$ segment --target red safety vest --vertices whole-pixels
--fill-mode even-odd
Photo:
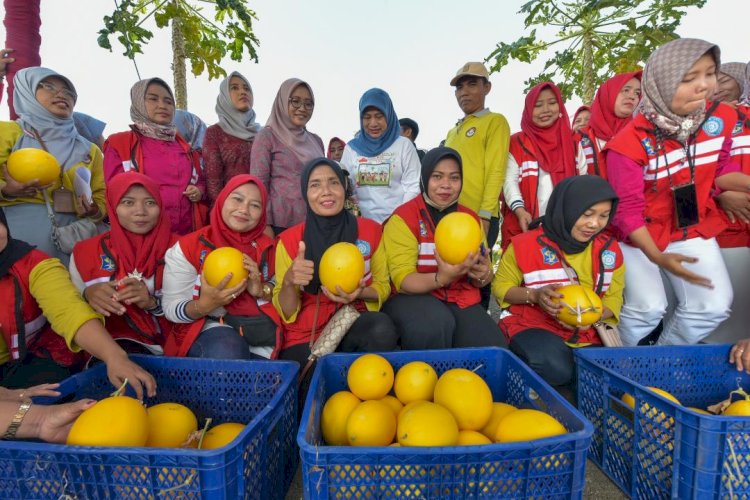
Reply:
[[[585,155],[588,175],[597,175],[607,180],[605,156],[599,146],[597,138],[587,125],[578,131],[579,138],[578,147],[582,149]]]
[[[104,144],[104,152],[110,147],[115,150],[122,161],[124,171],[134,171],[148,175],[140,140],[141,135],[132,130],[111,134]],[[192,165],[191,184],[196,184],[202,173],[201,159],[200,152],[193,149],[187,141],[178,133],[175,137],[176,142],[180,145],[185,154],[189,156]],[[193,230],[198,230],[206,225],[208,218],[208,207],[202,202],[192,203]]]
[[[523,275],[522,287],[539,288],[551,284],[565,285],[572,283],[562,264],[563,253],[557,245],[544,235],[541,227],[517,236],[512,239],[517,265]],[[525,330],[535,328],[543,329],[555,334],[568,342],[602,344],[600,339],[594,328],[575,332],[565,329],[552,317],[535,304],[512,304],[509,309],[510,315],[503,317],[499,322],[499,326],[509,340],[515,335]],[[615,270],[623,265],[623,258],[618,243],[613,237],[600,234],[592,242],[592,265],[594,289],[599,296],[603,297],[609,288]]]
[[[322,292],[315,295],[302,290],[300,308],[295,322],[286,324],[284,349],[303,343],[310,342],[314,324],[316,338],[340,305],[329,300]],[[382,226],[375,221],[362,217],[357,217],[358,231],[356,245],[364,257],[366,286],[370,286],[373,280],[371,272],[371,259],[380,244],[382,236]],[[279,235],[279,241],[284,247],[290,259],[294,260],[297,255],[299,242],[303,239],[305,223],[301,223],[286,230]],[[351,304],[361,312],[368,311],[363,300],[358,300]],[[319,302],[317,316],[317,322],[315,319],[317,299]],[[280,281],[284,276],[276,276]]]
[[[419,247],[417,264],[416,269],[418,273],[432,273],[437,272],[438,268],[434,255],[435,251],[434,235],[435,227],[422,195],[418,196],[400,206],[394,211],[406,224],[417,240]],[[472,285],[467,276],[463,276],[442,288],[432,291],[431,294],[442,301],[456,304],[461,308],[465,308],[481,302],[480,290]],[[477,214],[469,208],[459,205],[457,211],[470,214],[479,222]]]
[[[675,139],[669,138],[664,139],[661,148],[657,141],[653,124],[640,114],[611,140],[607,143],[605,150],[614,150],[628,157],[643,167],[644,193],[646,205],[643,215],[646,222],[646,226],[658,248],[663,251],[670,242],[699,237],[708,239],[716,236],[726,228],[725,217],[715,203],[712,196],[718,164],[718,159],[725,140],[730,137],[737,120],[737,113],[730,107],[724,104],[713,105],[707,102],[708,111],[702,126],[686,147]],[[677,228],[675,210],[671,186],[679,186],[691,182],[691,173],[686,148],[689,152],[694,164],[694,181],[696,186],[699,220],[698,224],[682,229]]]
[[[167,321],[165,317],[155,317],[135,305],[126,306],[126,313],[121,316],[114,314],[104,320],[106,328],[113,338],[127,338],[146,344],[164,346],[164,336],[171,328],[171,323]],[[73,254],[77,269],[86,286],[98,283],[113,281],[123,277],[117,273],[116,262],[111,252],[110,239],[110,233],[108,232],[80,242],[75,246]],[[155,296],[161,296],[164,263],[163,256],[158,262],[154,280],[154,292]],[[177,240],[176,235],[171,235],[170,246]]]
[[[737,110],[739,118],[732,131],[732,143],[731,156],[732,162],[740,165],[742,173],[750,175],[750,107],[746,106],[738,106]],[[716,237],[717,241],[722,248],[731,248],[746,247],[750,246],[750,225],[738,220],[731,222],[727,219],[728,228]]]
[[[41,262],[51,258],[40,250],[33,250],[14,264],[7,275],[0,279],[0,331],[10,352],[11,362],[21,362],[28,352],[37,357],[50,358],[62,366],[71,366],[83,362],[83,353],[75,353],[69,350],[64,338],[54,332],[30,291],[29,277],[33,269]]]
[[[177,241],[183,253],[188,261],[198,272],[193,290],[192,300],[197,300],[200,295],[200,278],[205,258],[216,246],[205,237],[210,227],[206,227],[182,237]],[[166,337],[164,348],[165,355],[182,357],[186,356],[190,348],[200,333],[206,319],[205,317],[190,323],[175,323]],[[274,264],[275,260],[274,241],[266,235],[261,235],[254,243],[254,252],[245,252],[257,262],[263,276],[264,282],[274,275]],[[281,322],[271,302],[257,301],[258,313],[264,313],[272,319],[277,326],[275,348],[271,355],[271,359],[275,359],[281,347],[283,332],[280,326]]]
[[[533,219],[539,217],[538,208],[538,184],[539,168],[534,146],[525,136],[524,132],[517,132],[510,137],[509,153],[514,157],[519,169],[519,187],[524,203],[525,208],[531,215]],[[522,233],[520,224],[515,214],[503,199],[502,207],[501,246],[504,251],[510,243],[512,237]]]

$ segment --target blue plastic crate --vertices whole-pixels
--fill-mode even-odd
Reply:
[[[594,425],[594,434],[589,456],[624,492],[634,498],[652,499],[663,498],[750,498],[750,418],[702,415],[687,409],[693,407],[704,409],[727,398],[729,392],[740,386],[750,389],[750,377],[728,362],[730,345],[700,345],[696,346],[680,346],[617,348],[592,348],[575,350],[578,369],[578,407]],[[679,406],[647,390],[645,386],[657,387],[672,393],[685,406]],[[625,392],[636,398],[635,412],[620,401]]]
[[[557,418],[569,431],[567,435],[531,442],[484,445],[480,446],[411,448],[401,447],[344,447],[323,445],[319,419],[325,401],[334,393],[346,389],[346,373],[358,354],[331,354],[319,360],[311,382],[297,438],[301,453],[304,494],[306,499],[368,498],[372,499],[397,498],[461,499],[472,498],[581,498],[585,480],[586,453],[593,429],[580,413],[509,351],[495,348],[426,351],[403,351],[382,354],[396,370],[408,362],[419,360],[429,363],[440,374],[451,368],[465,368],[473,370],[487,382],[492,391],[494,400],[545,411]]]
[[[78,447],[34,442],[0,441],[0,499],[112,498],[127,499],[177,498],[182,499],[283,499],[294,475],[298,462],[294,436],[297,423],[297,364],[289,362],[235,361],[145,356],[132,356],[133,360],[150,372],[158,383],[157,397],[144,400],[148,406],[162,402],[178,402],[191,408],[202,424],[207,417],[213,418],[212,425],[228,421],[249,422],[235,441],[217,450],[191,450],[146,448]],[[74,399],[89,398],[100,399],[109,395],[113,389],[106,376],[105,365],[100,365],[65,380],[60,389],[64,396],[74,395]]]

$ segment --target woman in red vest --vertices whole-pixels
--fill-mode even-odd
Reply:
[[[577,163],[579,172],[597,175],[607,179],[605,159],[602,151],[606,143],[610,140],[632,120],[632,116],[640,100],[641,88],[641,71],[619,74],[605,81],[599,88],[591,108],[591,117],[587,126],[582,127],[578,132],[578,144]]]
[[[503,220],[501,228],[503,250],[507,247],[512,237],[528,230],[529,223],[545,211],[546,205],[553,188],[564,178],[576,175],[575,140],[561,94],[557,86],[550,82],[543,82],[532,88],[526,96],[520,131],[511,136],[503,193]]]
[[[128,359],[127,353],[113,340],[102,324],[100,316],[84,301],[70,280],[70,275],[58,259],[52,258],[22,241],[13,239],[8,229],[4,212],[0,207],[0,385],[10,388],[26,387],[37,384],[62,380],[80,368],[81,357],[78,353],[83,350],[106,363],[110,382],[118,387],[127,379],[141,399],[145,392],[150,396],[155,396],[156,384],[152,376]]]
[[[305,222],[292,227],[280,234],[276,252],[277,280],[273,293],[273,303],[285,325],[285,342],[280,357],[298,362],[304,366],[308,358],[312,344],[331,318],[342,305],[351,304],[361,313],[339,344],[338,351],[350,352],[390,351],[397,347],[397,332],[390,318],[378,310],[390,294],[387,265],[380,224],[368,219],[356,218],[344,209],[345,191],[345,175],[336,161],[318,157],[307,164],[301,175],[301,191],[308,208]],[[348,242],[356,245],[365,259],[365,275],[357,289],[350,294],[326,289],[320,282],[318,265],[324,252],[332,245],[339,242]]]
[[[164,336],[169,327],[161,307],[162,285],[165,252],[176,240],[170,229],[170,221],[163,207],[158,185],[148,177],[135,172],[128,172],[111,179],[107,189],[107,208],[110,215],[111,231],[79,243],[75,246],[69,266],[72,280],[83,296],[96,311],[105,316],[105,324],[109,332],[127,352],[162,354]]]
[[[563,305],[553,300],[562,296],[555,290],[561,286],[575,282],[594,290],[603,300],[602,320],[616,325],[621,306],[625,272],[620,248],[614,237],[604,232],[617,208],[617,196],[607,182],[597,176],[581,176],[564,179],[554,189],[543,217],[533,222],[529,231],[513,238],[501,261],[492,286],[493,293],[506,311],[502,314],[499,325],[510,341],[510,348],[545,380],[552,385],[568,389],[573,380],[574,368],[572,346],[600,345],[601,341],[592,325],[574,329],[558,321],[557,317]]]
[[[720,60],[719,47],[703,40],[677,39],[658,48],[650,57],[643,72],[641,105],[635,119],[606,145],[609,180],[620,198],[620,207],[613,224],[620,238],[625,240],[622,249],[626,263],[625,301],[620,321],[622,340],[627,345],[635,345],[650,334],[663,319],[664,325],[658,344],[694,344],[700,342],[728,317],[733,294],[727,271],[715,238],[727,225],[713,198],[716,189],[748,192],[750,177],[738,172],[739,167],[730,161],[733,130],[737,122],[737,112],[727,105],[708,101],[716,84],[716,75]],[[667,289],[673,290],[675,307],[667,314]]]
[[[434,232],[437,225],[445,215],[457,211],[467,213],[479,221],[476,213],[458,203],[462,185],[462,161],[457,151],[451,148],[441,147],[429,151],[422,160],[420,185],[422,194],[399,206],[385,224],[384,235],[391,278],[397,293],[384,304],[384,311],[392,318],[398,329],[403,349],[431,349],[456,347],[507,346],[504,338],[481,304],[480,289],[491,282],[492,272],[488,253],[483,243],[481,251],[469,255],[463,263],[452,265],[441,260],[435,248]]]
[[[168,85],[158,77],[139,81],[131,89],[131,100],[130,115],[133,122],[129,131],[112,134],[104,144],[104,173],[107,184],[117,174],[133,170],[148,176],[159,185],[165,211],[170,218],[172,231],[182,236],[203,226],[203,201],[206,190],[198,153],[192,149],[190,145],[178,132],[173,122],[175,110],[174,97]]]
[[[274,241],[263,233],[266,223],[267,193],[261,182],[251,175],[243,174],[233,177],[220,192],[210,213],[210,225],[183,237],[166,252],[162,306],[168,320],[175,324],[166,341],[164,349],[166,355],[224,359],[275,358],[281,345],[281,333],[273,307],[270,303],[274,273]],[[249,273],[249,277],[231,288],[226,286],[231,278],[231,273],[214,287],[205,280],[203,265],[206,257],[213,249],[232,246],[244,254],[244,267]]]

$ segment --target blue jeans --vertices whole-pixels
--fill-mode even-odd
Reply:
[[[218,326],[208,329],[200,333],[190,348],[187,354],[188,357],[219,359],[242,359],[246,360],[259,358],[249,351],[249,345],[245,340],[234,328],[227,326]]]

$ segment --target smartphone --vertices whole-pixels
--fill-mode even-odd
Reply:
[[[698,207],[696,187],[694,183],[690,183],[684,185],[672,187],[673,200],[674,202],[677,228],[681,229],[696,225],[699,221],[699,211]]]

